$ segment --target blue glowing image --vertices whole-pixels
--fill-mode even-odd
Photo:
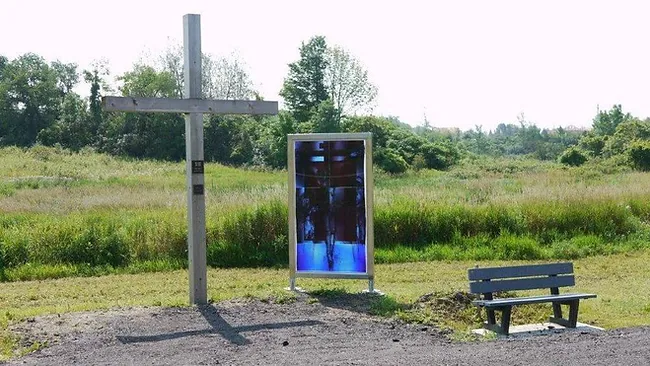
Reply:
[[[300,141],[295,143],[296,221],[296,271],[321,271],[355,273],[366,273],[367,252],[366,243],[366,226],[364,158],[365,145],[362,141]]]

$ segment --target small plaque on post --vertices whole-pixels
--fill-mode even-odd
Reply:
[[[193,185],[193,194],[196,195],[203,195],[204,193],[204,185],[200,184],[196,184],[198,185]]]
[[[200,160],[193,160],[192,163],[192,174],[204,174],[204,161]]]

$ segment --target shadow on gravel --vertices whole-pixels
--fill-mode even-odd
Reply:
[[[308,292],[308,295],[318,300],[323,306],[340,309],[371,315],[377,315],[384,316],[393,314],[396,310],[404,310],[409,308],[410,304],[401,303],[388,296],[368,293],[350,293],[343,289],[322,289]]]
[[[234,344],[239,345],[246,345],[252,342],[239,333],[244,332],[266,329],[279,329],[293,327],[310,326],[323,324],[323,322],[312,320],[250,325],[233,327],[224,319],[220,315],[215,307],[211,305],[204,306],[199,306],[199,310],[210,326],[211,327],[207,329],[186,331],[144,336],[117,336],[117,339],[124,344],[150,342],[155,342],[193,336],[218,333],[224,338]]]

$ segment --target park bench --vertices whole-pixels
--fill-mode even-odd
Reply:
[[[470,293],[479,294],[479,299],[472,302],[476,306],[485,308],[487,315],[487,321],[483,327],[497,333],[508,335],[511,316],[512,306],[541,303],[552,303],[553,317],[549,317],[549,322],[571,328],[576,327],[580,299],[596,298],[596,294],[580,293],[573,293],[559,294],[559,287],[574,286],[573,263],[567,263],[559,263],[502,267],[472,268],[468,270],[468,276],[470,283]],[[534,290],[537,289],[550,289],[550,295],[507,298],[509,297],[496,298],[497,293],[520,290]],[[569,319],[563,318],[561,305],[569,305]],[[501,325],[496,324],[495,311],[501,311]]]

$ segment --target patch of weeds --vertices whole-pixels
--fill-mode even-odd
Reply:
[[[48,347],[49,343],[48,341],[38,342],[40,341],[35,341],[23,340],[21,345],[18,349],[13,352],[17,357],[21,357],[44,348]]]
[[[261,300],[263,301],[276,304],[289,304],[293,303],[297,300],[297,296],[295,293],[286,291],[282,291],[280,292],[276,292],[265,299]]]
[[[184,308],[188,306],[188,304],[181,300],[173,300],[175,301],[171,301],[167,306],[173,308]]]
[[[249,292],[246,292],[242,297],[241,295],[241,299],[247,301],[251,301],[260,300],[260,298]]]
[[[327,307],[343,309],[360,313],[385,317],[393,316],[397,311],[402,310],[409,306],[403,304],[388,296],[377,296],[373,294],[363,293],[350,293],[342,288],[335,288],[333,289],[319,289],[309,292],[310,298],[314,302],[318,302]]]
[[[319,298],[331,298],[340,297],[344,296],[349,295],[347,291],[345,289],[341,288],[328,289],[324,289],[320,288],[322,289],[318,289],[311,291],[310,290],[310,295]]]
[[[457,291],[459,292],[434,292],[422,296],[416,301],[411,310],[414,314],[420,314],[420,319],[428,319],[432,324],[436,324],[454,321],[469,324],[481,320],[477,318],[476,308],[471,302],[479,298],[477,295],[465,292]]]
[[[14,352],[18,347],[18,343],[19,339],[8,331],[6,330],[0,330],[0,362],[8,359],[14,356]]]
[[[308,304],[314,304],[319,303],[319,300],[316,298],[311,297],[306,300],[307,305]]]
[[[20,357],[47,347],[49,344],[47,340],[43,341],[37,341],[24,337],[20,337],[6,329],[0,331],[0,362],[16,357]]]
[[[496,339],[496,335],[492,332],[488,332],[485,336],[479,335],[471,332],[469,328],[466,330],[462,331],[458,329],[454,329],[450,327],[442,334],[446,334],[449,339],[456,342],[466,342],[485,341],[492,340]]]
[[[643,308],[643,312],[648,313],[650,314],[650,303],[648,304]]]
[[[406,305],[400,303],[391,297],[387,296],[379,296],[372,300],[370,306],[369,314],[373,315],[384,316],[391,316],[397,313],[397,312],[406,308]]]

